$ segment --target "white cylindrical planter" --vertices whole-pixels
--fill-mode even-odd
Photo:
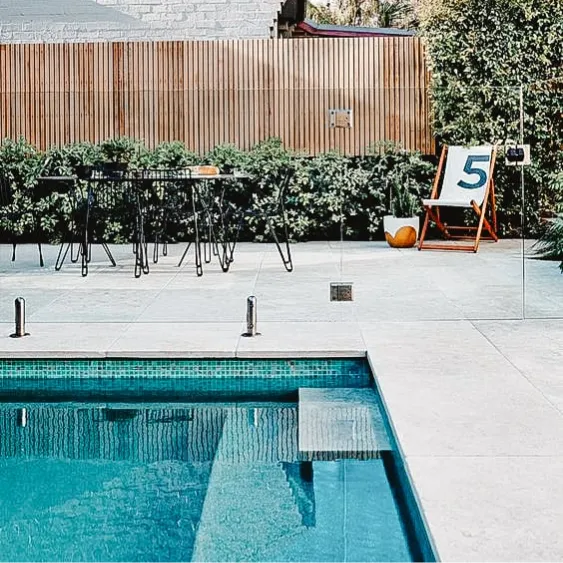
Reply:
[[[386,240],[391,247],[400,248],[409,248],[415,246],[418,238],[420,221],[419,217],[399,218],[392,216],[384,216],[383,223]]]

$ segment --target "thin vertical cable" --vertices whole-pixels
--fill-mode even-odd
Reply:
[[[526,291],[525,248],[525,242],[526,238],[525,231],[525,186],[524,165],[520,165],[521,171],[521,188],[522,210],[521,214],[522,234],[522,319],[526,319],[526,299],[525,295]],[[524,146],[524,88],[521,82],[519,96],[520,94],[520,144]]]

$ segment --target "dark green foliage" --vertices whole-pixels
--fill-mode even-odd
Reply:
[[[25,241],[27,236],[37,232],[48,236],[54,225],[48,210],[53,206],[54,197],[49,193],[44,193],[39,189],[37,179],[41,174],[43,167],[43,155],[23,139],[16,141],[7,140],[0,145],[0,173],[4,186],[4,197],[8,199],[0,209],[0,232],[6,240],[12,241],[21,240]]]
[[[525,169],[525,211],[527,235],[534,235],[541,231],[541,218],[552,215],[562,197],[562,183],[553,182],[553,177],[563,170],[563,74],[563,2],[550,0],[425,0],[422,21],[422,34],[425,39],[432,80],[431,86],[435,131],[440,140],[449,144],[471,144],[520,139],[520,85],[523,89],[524,139],[532,148],[533,165]],[[498,196],[497,205],[501,234],[516,235],[521,233],[521,181],[519,169],[506,167],[501,152],[495,176]]]
[[[218,145],[205,155],[204,160],[204,164],[214,165],[219,167],[221,172],[225,172],[228,173],[235,169],[240,170],[244,170],[246,166],[248,158],[245,152],[232,145]]]
[[[159,145],[151,152],[147,152],[148,157],[147,168],[161,169],[169,169],[182,168],[198,164],[199,160],[198,156],[194,153],[188,150],[182,142],[176,141],[168,143],[163,143]]]
[[[336,153],[325,153],[311,159],[303,159],[300,163],[291,191],[295,200],[299,202],[302,209],[300,214],[302,234],[310,238],[316,238],[315,230],[324,233],[331,239],[340,238],[341,219],[344,236],[354,238],[365,237],[368,231],[368,221],[366,205],[370,194],[369,171],[358,166],[356,160],[344,157]]]
[[[421,211],[421,199],[429,196],[432,182],[436,171],[434,164],[426,159],[418,152],[407,151],[398,146],[391,143],[382,143],[371,147],[370,156],[365,157],[368,162],[367,167],[371,169],[371,184],[377,184],[386,195],[386,207],[390,214],[402,218],[418,215]],[[371,221],[372,228],[379,226],[378,217],[373,217]]]
[[[540,257],[549,260],[555,260],[560,261],[560,268],[563,273],[563,215],[560,215],[555,218],[550,220],[547,227],[534,247],[534,252]]]
[[[13,235],[21,236],[32,229],[32,215],[25,210],[38,210],[43,228],[43,241],[58,242],[67,230],[72,208],[67,193],[71,183],[41,183],[36,180],[40,175],[65,176],[77,174],[84,166],[99,166],[107,161],[123,162],[131,169],[147,168],[151,169],[178,168],[203,163],[216,165],[223,171],[237,170],[249,174],[253,179],[250,185],[243,181],[230,182],[223,201],[216,203],[237,217],[245,217],[239,240],[262,240],[268,236],[268,228],[260,212],[272,212],[274,226],[282,226],[279,205],[282,188],[290,236],[294,241],[338,239],[342,231],[345,238],[364,239],[382,237],[380,226],[383,216],[390,212],[389,187],[394,186],[394,212],[401,213],[407,207],[414,207],[419,212],[419,199],[428,194],[435,167],[418,154],[404,151],[392,145],[376,147],[370,155],[363,157],[345,157],[336,153],[322,154],[312,158],[296,154],[284,148],[279,139],[268,139],[246,152],[229,145],[217,146],[202,158],[189,151],[181,142],[163,143],[151,151],[132,139],[116,139],[99,145],[78,144],[52,149],[42,154],[23,141],[5,141],[0,148],[0,170],[9,180],[16,196],[16,206],[23,212],[17,221],[8,220],[5,212],[0,219],[4,240]],[[100,227],[107,242],[123,243],[130,238],[132,219],[128,201],[116,202],[115,208],[108,210]],[[152,198],[161,199],[166,192],[167,205],[177,209],[186,205],[186,196],[169,183],[165,187],[154,182]],[[190,234],[190,224],[188,219],[167,225],[173,240],[185,240]],[[146,229],[151,233],[159,221],[156,216],[147,218]],[[79,186],[85,196],[86,183],[80,180]]]
[[[100,145],[100,149],[103,162],[120,163],[125,163],[131,166],[140,160],[142,160],[146,150],[142,144],[130,138],[124,137],[119,138],[104,140]]]

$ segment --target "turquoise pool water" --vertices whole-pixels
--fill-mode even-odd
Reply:
[[[168,365],[132,363],[139,377],[114,375],[128,364],[107,362],[97,366],[87,361],[57,367],[46,361],[40,369],[25,370],[28,362],[6,364],[0,383],[4,402],[0,403],[0,559],[4,561],[398,561],[432,559],[433,555],[402,473],[400,459],[392,436],[384,437],[369,417],[382,415],[377,406],[348,409],[344,418],[323,403],[343,387],[377,396],[366,365],[358,360],[314,363],[282,361],[246,363],[244,375],[233,376],[232,366],[180,361]],[[335,433],[330,439],[337,445],[353,431],[362,447],[335,453],[327,449],[325,431],[334,422]],[[311,400],[298,389],[317,386],[322,393]],[[193,385],[194,379],[209,386]],[[237,401],[224,399],[233,393]]]

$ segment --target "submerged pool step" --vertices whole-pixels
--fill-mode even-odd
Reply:
[[[298,414],[299,424],[299,460],[329,460],[346,458],[357,459],[369,459],[378,458],[381,452],[391,449],[377,397],[372,389],[299,388]]]

